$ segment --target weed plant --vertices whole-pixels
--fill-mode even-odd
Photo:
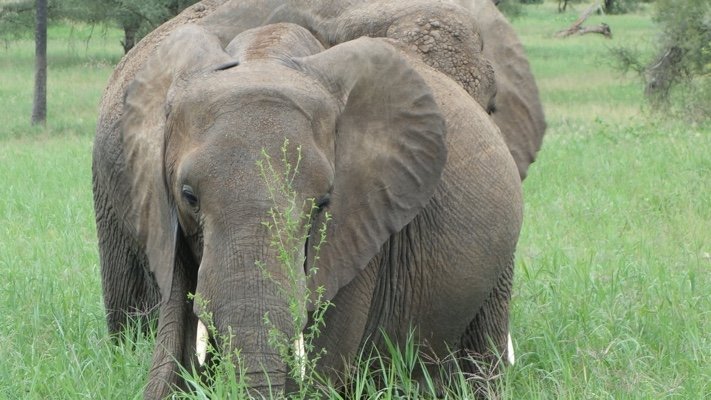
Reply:
[[[331,305],[328,301],[323,300],[324,287],[316,288],[313,294],[306,283],[313,279],[318,270],[317,264],[321,247],[326,241],[326,230],[330,215],[325,211],[320,210],[316,199],[310,198],[299,203],[299,195],[293,187],[294,180],[299,173],[301,157],[301,146],[296,146],[296,161],[292,164],[288,151],[290,142],[286,138],[281,148],[281,169],[273,164],[271,156],[263,148],[262,153],[263,159],[258,161],[257,166],[267,189],[273,205],[264,224],[270,234],[270,245],[278,254],[277,260],[286,279],[286,288],[280,285],[279,290],[288,301],[290,314],[295,329],[290,338],[274,327],[267,314],[264,318],[265,323],[270,327],[269,344],[278,351],[289,367],[290,378],[297,383],[298,391],[296,398],[305,399],[321,397],[312,391],[317,381],[316,366],[324,350],[315,348],[314,343],[324,325],[324,314]],[[323,211],[324,216],[321,226],[313,226],[316,216]],[[305,243],[314,254],[313,260],[306,260]],[[264,264],[258,262],[258,267],[276,283]],[[308,308],[314,310],[309,318]]]
[[[296,391],[288,394],[289,399],[314,399],[323,397],[323,393],[317,389],[318,379],[316,365],[324,351],[316,349],[313,343],[324,324],[324,314],[331,304],[323,299],[323,288],[319,288],[313,294],[307,286],[307,281],[317,273],[316,263],[320,249],[326,238],[326,225],[330,218],[326,211],[321,227],[313,227],[314,217],[320,211],[315,199],[311,198],[301,201],[292,184],[298,174],[301,158],[301,146],[296,147],[295,161],[290,161],[289,142],[286,138],[281,148],[280,164],[275,165],[271,156],[263,148],[261,157],[256,166],[265,185],[272,205],[263,223],[269,234],[269,246],[276,252],[280,276],[285,276],[285,283],[271,275],[264,261],[258,261],[256,267],[276,285],[280,295],[287,299],[294,330],[289,336],[273,326],[268,314],[262,316],[269,331],[268,344],[277,351],[286,364],[290,379],[296,383]],[[207,363],[206,371],[183,371],[183,376],[193,393],[182,394],[180,398],[249,398],[248,382],[240,366],[239,351],[231,348],[233,335],[220,333],[215,329],[211,313],[206,313],[199,318],[206,322],[211,337],[218,339],[208,343],[207,352],[211,362]],[[306,258],[303,243],[312,244],[315,255],[309,268],[305,269]],[[204,300],[195,296],[195,301],[204,305]],[[278,399],[284,395],[275,393],[271,396]],[[315,310],[308,319],[308,308]],[[222,343],[218,349],[210,343]]]

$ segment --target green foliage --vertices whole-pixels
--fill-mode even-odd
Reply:
[[[199,0],[157,0],[153,1],[133,0],[62,0],[57,9],[57,17],[94,24],[100,23],[115,24],[124,31],[124,38],[122,42],[125,52],[131,49],[139,40],[161,24],[176,15],[185,8],[197,2]]]
[[[706,0],[689,0],[682,2],[670,0],[656,0],[657,11],[655,18],[661,29],[662,34],[661,41],[666,49],[675,46],[680,48],[683,54],[682,67],[695,75],[711,75],[711,3]]]
[[[33,32],[35,19],[35,9],[36,5],[34,0],[20,0],[0,3],[0,38],[7,40],[31,36]],[[47,4],[49,21],[56,23],[66,19],[74,21],[81,21],[91,23],[95,23],[103,21],[102,19],[97,19],[93,12],[107,13],[99,7],[102,2],[92,2],[85,0],[88,3],[80,7],[75,3],[79,0],[48,0]]]
[[[153,1],[135,0],[48,0],[49,20],[56,24],[64,20],[92,24],[104,24],[117,26],[124,31],[124,38],[122,43],[126,52],[144,36],[164,22],[176,15],[185,8],[197,2],[199,0],[157,0]],[[29,35],[32,31],[34,20],[34,0],[23,0],[0,5],[0,38],[14,38]]]
[[[499,0],[496,4],[499,9],[504,15],[510,19],[516,18],[522,15],[523,9],[520,2],[517,0]]]
[[[604,10],[607,14],[622,14],[634,11],[638,9],[638,4],[641,0],[604,0],[603,4]]]
[[[7,40],[14,39],[31,34],[34,24],[34,1],[27,0],[23,1],[4,3],[0,3],[0,39]]]
[[[271,327],[269,334],[269,345],[278,351],[281,357],[289,367],[290,377],[298,385],[298,393],[291,394],[289,398],[308,399],[320,397],[314,390],[315,384],[319,380],[316,370],[317,363],[322,356],[324,350],[315,348],[314,343],[325,323],[324,316],[331,303],[323,300],[324,289],[320,286],[313,294],[306,284],[318,272],[317,263],[321,247],[326,241],[326,228],[331,216],[325,211],[320,228],[312,225],[321,211],[313,198],[299,202],[299,195],[293,187],[294,180],[298,174],[301,158],[301,146],[296,147],[296,161],[290,161],[289,142],[286,138],[281,148],[281,166],[274,165],[272,157],[262,148],[262,159],[257,162],[259,172],[267,188],[272,206],[268,213],[268,220],[263,223],[270,233],[270,246],[277,252],[281,275],[286,276],[286,288],[270,276],[266,266],[259,261],[258,266],[264,274],[279,286],[279,292],[289,302],[289,309],[295,331],[289,336],[273,326],[268,315],[264,316],[265,324]],[[315,252],[312,264],[304,268],[308,261],[304,252],[305,244]],[[308,307],[314,310],[309,317]],[[302,346],[305,353],[300,354]]]
[[[678,114],[687,119],[700,121],[711,119],[711,4],[706,0],[692,0],[681,2],[670,0],[657,0],[655,20],[660,31],[656,36],[656,47],[653,57],[644,57],[627,47],[619,47],[612,50],[621,70],[635,70],[645,82],[645,94],[653,108],[666,114]]]

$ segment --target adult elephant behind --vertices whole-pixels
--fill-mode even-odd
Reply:
[[[421,61],[455,81],[485,109],[491,106],[496,90],[492,66],[482,53],[482,35],[476,22],[471,13],[452,1],[413,0],[405,1],[371,0],[288,0],[269,17],[269,22],[291,22],[306,27],[327,47],[346,42],[363,36],[389,38],[410,50]]]
[[[429,351],[442,356],[457,348],[493,357],[492,342],[500,355],[507,352],[508,314],[513,255],[522,220],[520,181],[507,147],[481,106],[456,83],[424,64],[398,42],[363,38],[325,49],[309,32],[295,25],[277,24],[243,32],[225,47],[220,37],[206,28],[188,24],[169,35],[130,82],[112,81],[109,87],[127,87],[124,103],[118,104],[119,119],[113,125],[99,124],[94,153],[94,193],[104,294],[111,333],[120,330],[125,313],[159,307],[159,322],[153,364],[144,396],[161,399],[181,384],[177,367],[195,362],[197,315],[209,310],[220,333],[232,332],[254,391],[281,390],[288,374],[283,360],[269,347],[263,317],[267,312],[274,327],[289,335],[296,328],[279,285],[287,284],[263,222],[272,204],[256,165],[263,151],[276,155],[285,138],[301,147],[301,170],[294,181],[299,203],[313,198],[318,206],[314,227],[329,213],[328,241],[321,250],[318,273],[311,279],[299,280],[305,289],[325,288],[325,297],[336,305],[326,313],[326,325],[316,345],[329,351],[320,364],[321,371],[337,371],[364,346],[381,346],[381,331],[400,342],[414,326],[418,340],[428,344]],[[187,298],[194,292],[206,301],[203,311]],[[270,279],[255,264],[262,261]],[[312,252],[305,242],[306,259]]]
[[[454,0],[473,14],[479,27],[484,45],[483,54],[492,64],[495,70],[497,91],[493,107],[489,110],[494,121],[500,129],[516,163],[522,180],[526,177],[529,166],[533,163],[541,146],[546,128],[545,116],[535,79],[532,73],[523,47],[514,29],[491,0]]]
[[[269,20],[293,22],[309,28],[328,46],[363,36],[392,38],[409,47],[426,63],[456,81],[489,112],[502,133],[516,163],[522,180],[540,148],[546,127],[544,114],[536,84],[523,48],[513,28],[491,0],[450,0],[446,1],[414,0],[399,2],[384,0],[289,0],[275,11]],[[489,68],[495,71],[495,80],[487,80]]]

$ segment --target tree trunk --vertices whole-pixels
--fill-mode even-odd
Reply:
[[[613,9],[615,1],[613,0],[604,0],[604,7],[605,11],[609,13],[613,11]]]
[[[656,106],[666,105],[667,104],[672,86],[683,78],[684,74],[682,63],[684,52],[679,46],[671,46],[660,53],[650,65],[648,65],[644,74],[646,83],[645,90],[645,96]]]
[[[558,12],[563,12],[566,10],[568,2],[568,0],[558,0]]]
[[[35,42],[35,82],[33,108],[31,120],[32,125],[42,124],[46,126],[46,115],[47,109],[46,98],[47,76],[47,0],[36,0]]]
[[[124,50],[124,54],[128,53],[134,46],[136,41],[136,36],[138,28],[132,25],[124,25],[124,39],[121,43]]]

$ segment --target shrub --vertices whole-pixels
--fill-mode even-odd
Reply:
[[[676,114],[685,118],[699,121],[711,119],[711,4],[706,0],[688,0],[684,2],[673,0],[657,0],[655,19],[659,27],[659,36],[656,41],[657,45],[654,57],[650,60],[643,60],[640,56],[629,49],[623,48],[614,49],[615,57],[623,70],[636,70],[645,83],[645,95],[654,110]]]
[[[645,94],[655,107],[664,109],[673,103],[686,117],[691,116],[695,119],[709,119],[711,112],[711,4],[706,0],[690,0],[683,2],[672,0],[658,0],[655,19],[661,29],[658,49],[655,56],[647,66],[644,76],[646,85]]]
[[[604,0],[604,4],[603,4],[605,12],[609,14],[622,14],[630,12],[635,11],[638,7],[639,0]]]
[[[507,17],[511,19],[521,16],[522,12],[522,7],[518,0],[499,0],[494,2],[501,12]]]

